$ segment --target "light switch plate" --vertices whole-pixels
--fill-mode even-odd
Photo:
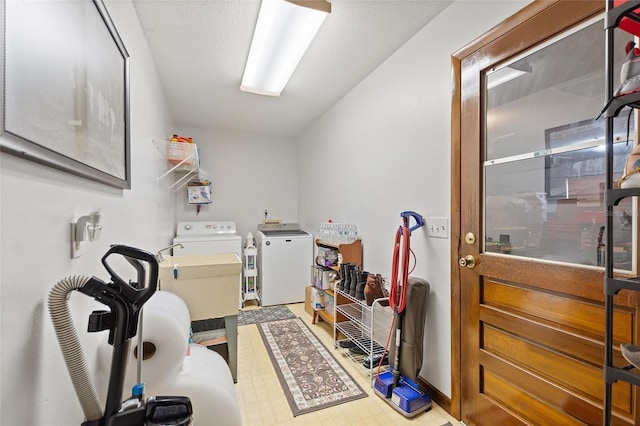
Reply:
[[[444,217],[429,217],[426,222],[429,237],[438,238],[442,238],[447,239],[449,234],[448,223],[448,218]]]

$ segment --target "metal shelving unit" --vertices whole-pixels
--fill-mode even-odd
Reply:
[[[243,257],[244,255],[243,268],[242,301],[241,308],[244,307],[244,303],[249,300],[260,300],[257,290],[256,283],[258,273],[257,266],[257,248],[253,246],[243,248]]]
[[[636,92],[628,95],[614,97],[613,81],[614,77],[614,30],[619,27],[624,18],[640,24],[640,15],[633,12],[640,7],[640,1],[628,1],[615,8],[613,0],[606,0],[605,31],[606,50],[605,55],[606,61],[605,72],[607,104],[602,114],[606,119],[606,184],[605,188],[606,222],[605,271],[604,287],[605,299],[605,348],[603,372],[605,384],[603,410],[603,424],[607,426],[611,424],[612,414],[613,384],[619,380],[625,381],[640,387],[640,375],[631,371],[636,367],[630,365],[619,367],[614,365],[613,349],[614,341],[614,296],[621,290],[626,289],[636,291],[640,290],[640,277],[632,278],[619,278],[614,276],[614,239],[613,227],[614,207],[624,198],[640,196],[640,188],[624,189],[615,189],[613,185],[613,157],[614,125],[613,120],[626,105],[635,108],[640,108],[640,93]]]
[[[196,143],[173,142],[168,140],[155,140],[154,138],[153,143],[159,151],[165,158],[171,167],[165,173],[158,177],[158,182],[173,172],[181,172],[185,174],[179,178],[174,182],[168,185],[168,188],[172,188],[176,191],[186,185],[190,179],[198,178],[199,174],[199,155]]]
[[[368,356],[370,360],[377,355],[383,355],[393,317],[393,312],[388,305],[388,298],[376,299],[370,307],[363,301],[358,300],[339,289],[335,289],[336,300],[341,299],[347,303],[335,304],[334,318],[339,319],[334,322],[334,338],[335,344],[339,349],[341,341],[352,341],[364,354],[355,354],[345,347],[344,353],[367,372],[369,378],[373,380],[378,371],[378,366],[370,362],[368,369],[364,364],[364,359]],[[380,372],[388,370],[388,364],[380,367]],[[346,338],[341,339],[342,335]]]

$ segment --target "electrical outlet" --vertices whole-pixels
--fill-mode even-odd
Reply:
[[[435,238],[442,238],[447,239],[449,234],[448,223],[448,218],[444,217],[434,217],[427,219],[426,224],[428,232],[428,236]]]

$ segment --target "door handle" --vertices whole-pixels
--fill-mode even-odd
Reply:
[[[459,265],[463,267],[468,267],[466,268],[472,269],[476,266],[476,262],[475,258],[471,255],[466,256],[459,259]]]

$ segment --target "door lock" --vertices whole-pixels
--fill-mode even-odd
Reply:
[[[459,265],[463,267],[466,267],[470,269],[474,268],[476,266],[476,262],[475,258],[471,255],[468,255],[464,257],[459,259]]]
[[[473,245],[476,241],[475,235],[471,232],[468,232],[465,236],[465,242],[470,245]]]

